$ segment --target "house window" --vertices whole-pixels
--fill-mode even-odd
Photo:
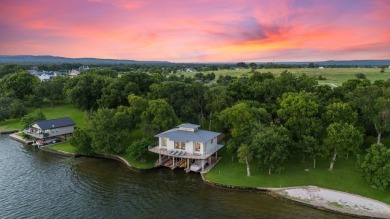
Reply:
[[[185,142],[179,142],[175,141],[174,144],[174,148],[177,149],[185,150]]]
[[[206,151],[207,143],[204,143],[203,149],[204,153]]]
[[[195,145],[195,150],[196,152],[200,152],[201,144],[200,142],[196,142]]]
[[[161,138],[161,146],[163,147],[167,147],[167,138],[163,138],[165,137]]]
[[[211,144],[213,144],[213,140],[215,139],[211,139]]]

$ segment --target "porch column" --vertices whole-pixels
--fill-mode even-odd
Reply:
[[[173,163],[172,167],[176,166],[175,165],[175,157],[173,155]]]
[[[202,159],[202,172],[204,172],[204,159]]]
[[[161,153],[159,153],[159,165],[161,165],[162,161],[161,157]]]
[[[215,154],[216,158],[217,159],[218,159],[217,152],[217,150]]]
[[[189,158],[187,158],[187,169],[189,169]]]
[[[211,165],[211,155],[209,158],[209,165]]]

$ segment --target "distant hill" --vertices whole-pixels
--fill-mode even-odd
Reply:
[[[0,55],[0,63],[14,63],[33,64],[37,64],[66,63],[70,63],[93,64],[167,64],[170,62],[162,61],[146,61],[124,60],[109,59],[87,58],[69,58],[53,56],[38,56],[26,55],[8,56]]]
[[[12,56],[0,55],[0,64],[9,63],[32,64],[43,64],[66,63],[95,64],[160,64],[180,64],[164,61],[142,61],[130,60],[110,59],[88,58],[70,58],[54,56],[49,55],[45,56],[20,55]],[[313,62],[315,64],[318,66],[390,66],[390,60],[331,60],[327,61]],[[312,62],[275,62],[279,64],[306,65]],[[234,62],[217,62],[201,63],[185,63],[188,64],[237,64]],[[255,62],[258,64],[266,64],[266,62]]]

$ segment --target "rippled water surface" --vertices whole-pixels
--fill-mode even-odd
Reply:
[[[241,192],[216,188],[203,184],[197,174],[186,174],[181,170],[160,169],[146,173],[137,173],[128,169],[122,164],[116,161],[90,158],[68,158],[44,152],[30,146],[25,146],[12,140],[7,136],[0,136],[0,218],[162,218],[345,218],[343,216],[316,210],[283,202],[263,194],[252,192]]]

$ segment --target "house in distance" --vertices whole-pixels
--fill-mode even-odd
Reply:
[[[170,167],[173,169],[177,167],[185,167],[186,172],[193,171],[207,172],[218,160],[217,151],[224,146],[218,143],[218,137],[221,136],[221,133],[203,130],[199,129],[199,125],[186,123],[180,125],[177,127],[156,135],[154,136],[159,138],[158,143],[149,147],[149,151],[159,154],[158,164],[161,165]]]
[[[46,139],[50,139],[55,137],[60,138],[66,140],[68,136],[72,134],[74,130],[75,126],[75,122],[70,118],[68,117],[64,117],[66,118],[60,118],[48,120],[38,121],[25,130],[24,133],[38,139],[44,140]]]

